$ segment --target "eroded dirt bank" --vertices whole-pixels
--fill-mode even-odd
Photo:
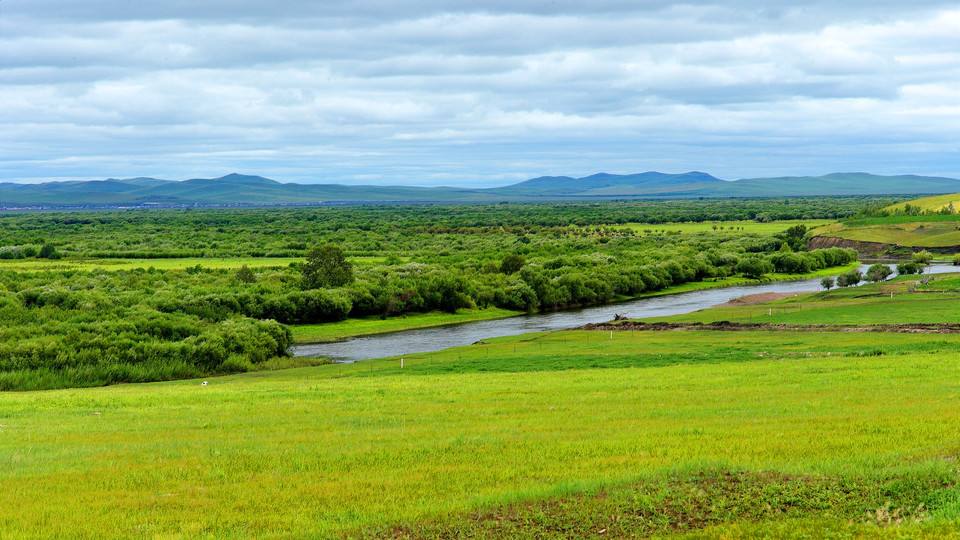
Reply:
[[[906,246],[875,242],[853,240],[829,236],[815,236],[808,241],[808,249],[819,249],[837,247],[854,249],[861,257],[880,258],[884,257],[901,258],[909,257],[911,253],[919,251],[928,251],[939,254],[952,254],[960,251],[960,246],[942,246],[938,247]]]
[[[808,243],[808,249],[821,249],[835,247],[855,249],[861,257],[867,256],[872,257],[877,257],[886,255],[896,250],[898,246],[883,243],[859,241],[829,236],[817,236],[810,239]]]

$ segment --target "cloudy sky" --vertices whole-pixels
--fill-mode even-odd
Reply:
[[[866,0],[805,2],[737,0],[677,3],[655,0],[503,0],[481,1],[399,0],[163,0],[0,0],[0,180],[21,180],[153,176],[176,179],[217,176],[236,170],[292,181],[432,185],[497,185],[544,174],[703,170],[725,178],[852,171],[960,175],[960,9],[955,2]]]

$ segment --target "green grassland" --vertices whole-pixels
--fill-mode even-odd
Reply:
[[[713,322],[722,321],[826,325],[833,324],[896,324],[919,323],[960,323],[960,277],[954,274],[933,276],[933,281],[925,285],[920,284],[917,277],[904,276],[890,282],[810,294],[802,294],[762,304],[748,305],[725,305],[692,313],[649,320],[676,322]]]
[[[960,194],[954,193],[953,194],[935,195],[898,203],[885,207],[885,210],[891,212],[904,211],[907,205],[918,208],[922,211],[933,212],[937,212],[952,205],[956,208],[960,208]]]
[[[804,225],[810,228],[818,228],[833,223],[833,220],[819,219],[811,219],[809,220],[787,220],[764,222],[752,220],[724,221],[713,221],[678,223],[627,223],[622,225],[638,232],[650,234],[660,233],[671,234],[689,234],[712,233],[722,234],[730,236],[746,234],[757,234],[772,235],[783,232],[794,225]]]
[[[710,536],[819,536],[823,533],[913,536],[946,532],[959,515],[956,458],[960,450],[959,365],[945,360],[960,344],[960,336],[754,332],[605,332],[572,331],[497,339],[470,347],[408,357],[402,370],[395,359],[214,378],[207,387],[191,381],[0,395],[0,529],[8,537],[206,537],[215,538],[368,536],[431,537],[618,537],[694,533]]]
[[[940,248],[960,246],[960,217],[955,212],[956,208],[960,206],[960,194],[948,194],[928,197],[896,203],[872,212],[866,216],[859,216],[846,219],[841,222],[821,224],[812,231],[812,235],[832,237],[864,242],[872,242],[907,247],[930,248]],[[946,213],[942,215],[937,213],[946,208],[953,208],[954,212]]]
[[[868,223],[859,223],[855,222],[818,228],[813,234],[866,242],[872,242],[911,247],[938,248],[960,246],[960,218],[953,216],[941,216],[950,219],[918,220],[916,216],[909,216],[909,222],[899,219]]]

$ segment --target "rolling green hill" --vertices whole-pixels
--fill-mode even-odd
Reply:
[[[899,216],[894,218],[881,218],[857,220],[826,226],[815,230],[814,234],[821,238],[835,238],[858,242],[867,242],[908,248],[951,249],[960,245],[960,216]]]
[[[815,245],[820,246],[831,239],[890,246],[887,251],[898,248],[927,249],[943,252],[960,251],[960,217],[954,213],[940,214],[945,208],[960,208],[960,193],[947,194],[910,200],[888,206],[881,210],[888,215],[853,219],[820,227],[813,231]]]
[[[927,212],[932,213],[939,212],[946,208],[960,209],[960,193],[952,193],[948,194],[932,196],[903,202],[888,206],[885,210],[892,213],[903,212],[909,207],[917,208],[920,212]]]

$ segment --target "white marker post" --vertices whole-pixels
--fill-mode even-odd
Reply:
[[[401,358],[400,361],[400,366],[402,370],[404,367],[404,358]]]

